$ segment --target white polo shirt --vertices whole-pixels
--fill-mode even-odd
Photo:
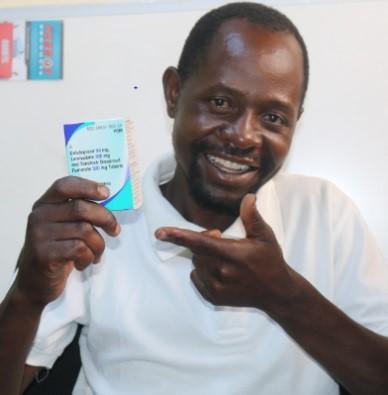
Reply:
[[[77,322],[84,325],[80,341],[82,369],[74,394],[121,395],[275,395],[291,393],[295,395],[323,395],[338,394],[338,386],[324,370],[311,358],[274,322],[265,314],[253,308],[216,307],[202,299],[188,277],[192,269],[191,254],[185,248],[157,241],[154,236],[155,229],[165,225],[201,230],[197,225],[187,222],[160,193],[159,184],[167,182],[173,175],[175,164],[171,157],[151,168],[144,180],[144,208],[134,211],[116,213],[123,230],[118,238],[107,238],[107,246],[102,262],[91,266],[83,272],[73,271],[62,296],[46,307],[33,347],[27,361],[30,365],[51,367],[75,334]],[[310,281],[322,294],[358,322],[382,334],[388,335],[388,279],[387,266],[353,204],[331,184],[318,179],[280,174],[260,189],[257,201],[259,211],[274,230],[288,264]],[[238,220],[225,232],[225,236],[244,237],[242,222]]]

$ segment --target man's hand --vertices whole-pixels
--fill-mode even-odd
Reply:
[[[240,240],[221,238],[220,232],[216,230],[199,233],[193,231],[169,227],[160,228],[156,232],[156,237],[161,240],[171,242],[189,248],[193,253],[193,263],[195,268],[191,274],[192,280],[204,298],[216,305],[255,307],[268,312],[283,301],[292,283],[290,269],[283,259],[282,253],[271,228],[262,219],[255,206],[255,195],[249,194],[244,197],[240,209],[240,215],[246,231],[246,238]]]
[[[92,181],[76,177],[66,177],[56,181],[34,205],[28,219],[25,242],[18,261],[19,272],[15,284],[19,292],[32,303],[43,306],[55,299],[62,293],[69,275],[73,268],[84,270],[89,264],[98,262],[105,248],[105,242],[95,227],[102,228],[108,235],[115,236],[120,232],[120,228],[114,216],[107,209],[89,200],[101,200],[109,197],[109,190],[104,186]]]

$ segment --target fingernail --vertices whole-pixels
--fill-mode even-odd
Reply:
[[[106,198],[109,197],[110,193],[110,191],[105,185],[101,184],[99,185],[98,186],[98,192],[102,198]]]
[[[164,241],[162,240],[166,240],[167,236],[165,232],[161,229],[159,229],[155,231],[155,237],[159,240]]]
[[[116,235],[120,234],[121,230],[121,227],[119,223],[116,223],[116,225],[114,231],[114,235],[118,236]]]

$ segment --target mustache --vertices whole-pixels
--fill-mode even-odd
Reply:
[[[246,157],[253,156],[253,148],[240,148],[235,146],[231,143],[223,144],[212,144],[205,141],[201,141],[193,148],[193,152],[196,156],[205,151],[210,152],[214,154],[224,154],[237,157]]]

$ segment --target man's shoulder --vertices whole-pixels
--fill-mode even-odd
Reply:
[[[326,179],[314,176],[286,173],[280,173],[273,178],[276,189],[282,192],[293,193],[300,195],[304,194],[308,194],[308,195],[312,193],[316,194],[329,193],[342,193],[334,183]]]
[[[351,199],[332,182],[328,180],[319,177],[285,173],[280,173],[274,179],[274,184],[279,199],[282,206],[286,205],[289,207],[296,206],[303,206],[306,210],[309,207],[318,207],[322,209],[325,207],[344,206],[353,205]]]

